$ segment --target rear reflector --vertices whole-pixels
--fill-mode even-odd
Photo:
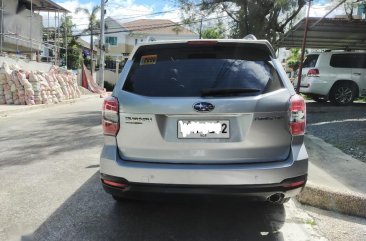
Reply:
[[[306,121],[306,107],[304,98],[299,95],[295,94],[297,95],[292,96],[290,100],[290,106],[289,110],[290,114],[290,121],[289,125],[290,131],[292,135],[304,135],[305,131]]]
[[[109,135],[116,136],[119,130],[119,104],[117,98],[110,96],[104,100],[103,109],[102,120],[103,132],[105,135]]]
[[[102,182],[107,185],[120,188],[126,188],[127,186],[127,184],[119,183],[107,180],[103,180],[102,178]]]
[[[210,40],[206,41],[208,40],[204,40],[202,41],[187,41],[187,44],[190,45],[195,45],[204,46],[215,45],[219,42]]]
[[[319,69],[309,69],[308,74],[307,72],[307,76],[312,77],[318,77],[319,75]]]
[[[288,184],[285,184],[284,187],[289,188],[297,187],[301,186],[306,182],[303,180],[301,181],[299,181]]]

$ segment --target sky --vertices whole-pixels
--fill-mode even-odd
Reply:
[[[121,22],[126,22],[144,18],[150,18],[169,19],[175,22],[181,22],[181,14],[177,5],[177,0],[109,0],[106,4],[106,11],[107,9],[106,17],[110,16]],[[71,12],[70,14],[73,18],[73,22],[77,25],[75,31],[79,32],[87,27],[88,22],[87,17],[84,13],[75,13],[75,8],[80,7],[90,9],[96,5],[100,5],[100,0],[52,0]],[[315,0],[312,4],[310,16],[315,17],[320,17],[327,13],[338,1],[330,0]],[[42,13],[44,26],[55,26],[55,17],[53,16],[48,17],[46,13]],[[341,6],[328,17],[332,17],[336,14],[343,14],[344,12],[343,7]],[[152,13],[156,13],[158,12],[166,12],[164,13],[151,15]]]
[[[175,4],[175,0],[161,0],[157,1],[151,0],[109,0],[106,4],[106,11],[107,9],[106,17],[110,16],[122,22],[126,22],[142,18],[158,18],[169,19],[176,22],[180,22],[180,13],[177,6]],[[70,11],[69,15],[73,16],[73,22],[77,24],[76,29],[84,29],[87,25],[88,22],[87,17],[83,12],[75,13],[76,8],[79,7],[90,9],[96,5],[100,5],[100,0],[52,0]],[[42,13],[44,25],[47,27],[48,25],[48,17],[47,13]],[[50,16],[49,26],[55,26],[54,16]],[[148,15],[157,12],[167,12],[162,14]],[[98,13],[99,18],[100,13]]]

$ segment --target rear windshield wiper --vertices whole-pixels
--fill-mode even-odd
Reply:
[[[245,93],[253,93],[262,91],[260,89],[252,88],[207,88],[209,89],[205,89],[201,90],[201,95],[202,97],[207,96],[228,96],[240,94]]]

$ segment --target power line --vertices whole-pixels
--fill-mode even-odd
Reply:
[[[173,12],[178,10],[180,9],[172,9],[174,10],[163,11],[150,13],[148,14],[131,15],[127,15],[128,17],[119,18],[115,18],[115,20],[120,20],[134,18],[138,17],[151,16],[161,14]],[[88,17],[84,17],[76,18],[72,17],[73,20],[84,19],[84,20],[88,20]],[[43,20],[47,20],[49,19],[53,20],[55,18],[43,18]]]
[[[114,18],[114,20],[121,20],[133,18],[139,17],[150,16],[161,14],[173,12],[181,9],[179,8],[175,8],[177,9],[173,9],[164,11],[155,12],[147,14],[132,15],[128,15],[128,17],[118,18]],[[82,19],[88,20],[88,17],[82,17],[76,18],[72,17],[73,20]],[[54,19],[53,17],[51,18],[43,18],[43,20]],[[131,11],[131,9],[128,9],[128,11]]]

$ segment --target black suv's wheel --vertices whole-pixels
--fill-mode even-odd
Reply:
[[[355,98],[355,93],[356,93],[354,85],[346,83],[340,83],[333,86],[330,93],[329,98],[332,103],[336,105],[347,105],[352,103]]]

